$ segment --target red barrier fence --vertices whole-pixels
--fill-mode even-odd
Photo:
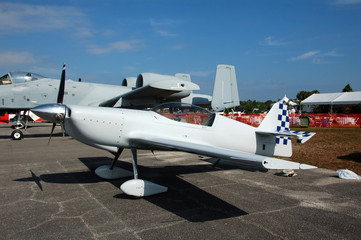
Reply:
[[[305,117],[309,119],[309,127],[342,127],[361,128],[361,114],[290,114],[290,127],[298,127],[305,124],[300,124],[302,120],[300,120],[300,116],[302,116],[301,119]],[[254,126],[259,126],[261,122],[262,122],[266,115],[265,113],[259,113],[245,114],[236,113],[232,114],[224,114],[228,117],[235,120]]]

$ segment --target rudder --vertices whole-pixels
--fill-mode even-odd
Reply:
[[[236,78],[235,67],[231,65],[218,65],[216,75],[214,86],[211,106],[212,106],[213,110],[218,111],[222,111],[227,108],[231,108],[239,105],[239,98],[237,82]]]

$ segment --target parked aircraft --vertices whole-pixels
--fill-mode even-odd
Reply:
[[[136,78],[125,78],[120,86],[103,84],[79,82],[68,80],[66,82],[64,104],[70,104],[92,106],[132,108],[140,108],[151,107],[163,102],[176,101],[180,101],[195,104],[209,104],[212,97],[207,95],[193,93],[194,90],[199,90],[199,86],[191,82],[190,74],[177,74],[174,76],[151,73],[142,73]],[[16,129],[24,127],[23,115],[20,114],[21,110],[26,112],[31,108],[45,103],[54,102],[58,91],[59,80],[47,78],[37,74],[23,72],[11,73],[6,74],[0,78],[0,114],[5,117],[5,113],[17,113],[17,118]],[[13,139],[21,139],[23,135],[20,130],[16,130],[11,133]],[[226,80],[228,85],[218,91],[230,91],[231,81],[237,81],[234,79]],[[227,67],[229,65],[219,65],[217,69],[216,80],[221,68]],[[217,109],[224,109],[223,103],[218,101]]]
[[[53,123],[53,130],[56,123],[60,123],[68,134],[77,140],[88,145],[109,151],[115,155],[111,165],[101,166],[94,171],[99,176],[106,179],[113,179],[132,175],[128,171],[114,166],[125,147],[131,150],[132,154],[134,179],[126,181],[120,188],[126,194],[139,197],[153,195],[167,191],[167,187],[138,178],[137,161],[137,149],[156,150],[175,150],[204,155],[217,158],[238,161],[244,164],[267,169],[311,169],[316,167],[309,165],[278,159],[271,156],[291,157],[292,153],[292,144],[289,137],[297,137],[302,144],[312,137],[314,133],[290,131],[287,106],[281,103],[276,103],[272,108],[260,126],[256,128],[228,118],[193,105],[181,103],[165,103],[149,110],[141,110],[117,108],[103,108],[88,106],[66,105],[62,103],[62,98],[58,96],[58,103],[42,105],[31,109],[39,116]],[[63,94],[59,90],[59,96]]]

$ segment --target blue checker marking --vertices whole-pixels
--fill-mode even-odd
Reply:
[[[295,131],[290,131],[289,123],[290,117],[289,119],[287,105],[280,103],[279,106],[278,114],[277,119],[279,121],[276,128],[278,132],[286,131],[297,134],[300,139],[309,137],[313,135],[314,134],[309,132]],[[276,144],[280,144],[287,145],[289,140],[291,140],[291,137],[277,136],[275,140]]]
[[[279,122],[277,127],[277,131],[288,131],[290,130],[289,125],[289,118],[287,110],[287,105],[280,103],[279,105],[279,109],[278,120]],[[282,144],[287,145],[288,143],[288,141],[292,138],[288,137],[278,136],[275,141],[276,141],[276,144]]]
[[[299,133],[300,133],[302,137],[307,137],[313,135],[309,132],[305,132],[297,131],[291,131],[291,132],[299,135]]]

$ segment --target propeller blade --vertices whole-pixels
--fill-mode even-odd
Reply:
[[[49,146],[51,138],[56,125],[56,123],[53,123],[52,128],[49,139],[48,144]]]
[[[57,100],[58,105],[59,104],[62,104],[63,102],[65,87],[65,75],[66,67],[65,63],[64,63],[62,72],[60,84],[59,89]]]

